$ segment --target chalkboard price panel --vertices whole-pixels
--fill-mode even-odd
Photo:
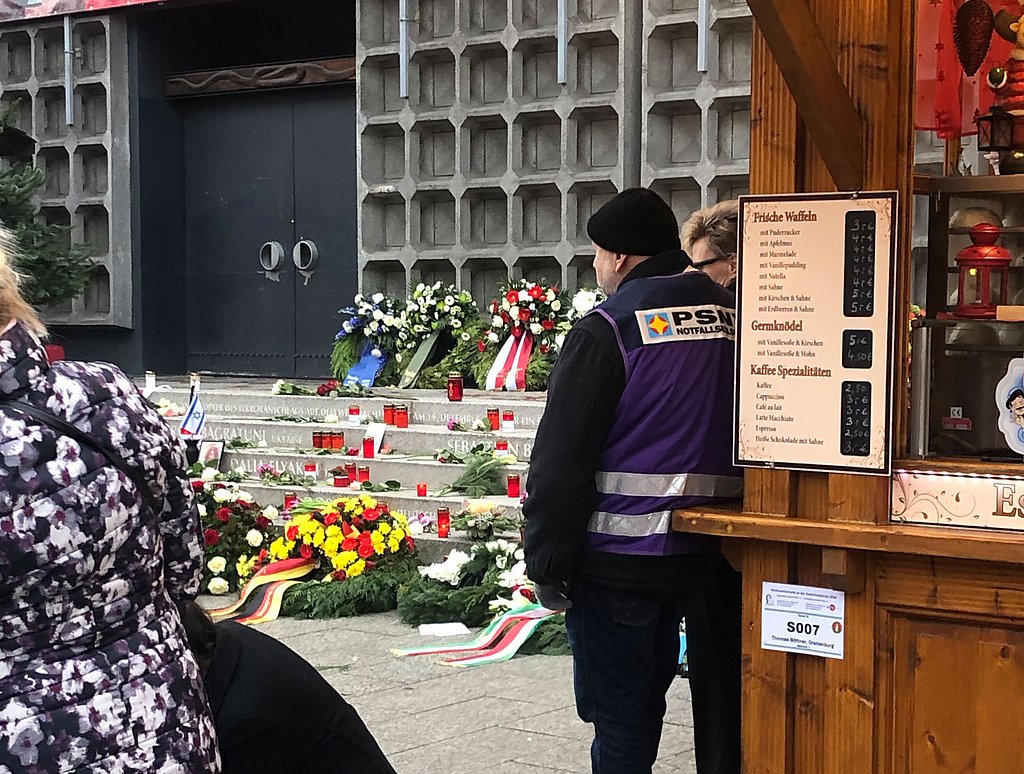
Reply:
[[[843,307],[845,317],[871,317],[874,313],[875,261],[876,248],[876,213],[872,211],[858,210],[847,212],[845,218],[845,250]]]
[[[840,453],[844,455],[868,457],[870,453],[871,417],[871,398],[872,386],[870,382],[862,381],[843,381],[841,397],[841,418]]]
[[[862,330],[848,329],[843,331],[842,338],[842,364],[844,368],[859,369],[867,369],[872,367],[873,343],[873,330]]]

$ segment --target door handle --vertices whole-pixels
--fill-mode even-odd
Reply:
[[[304,284],[307,284],[312,275],[319,258],[319,253],[316,244],[311,240],[302,239],[295,244],[292,253],[292,257],[293,263],[298,271],[305,279]]]
[[[279,272],[281,263],[284,257],[285,253],[283,246],[280,242],[272,241],[267,241],[261,247],[259,253],[259,262],[266,278],[275,282],[280,281]]]

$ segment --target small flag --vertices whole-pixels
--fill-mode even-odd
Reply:
[[[205,429],[206,419],[206,412],[202,405],[198,392],[196,392],[193,397],[183,419],[180,428],[180,434],[184,436],[194,436],[198,438],[202,437]]]

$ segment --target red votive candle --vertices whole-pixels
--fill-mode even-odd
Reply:
[[[409,428],[409,407],[403,404],[395,407],[395,426],[399,428]]]
[[[521,495],[521,487],[520,476],[517,474],[509,474],[507,477],[507,496],[510,498],[519,498]]]
[[[360,407],[357,405],[351,405],[348,410],[348,416],[349,424],[354,425],[360,424]]]
[[[506,432],[511,431],[515,429],[515,419],[514,412],[510,410],[505,410],[502,415],[501,429]]]
[[[386,425],[395,425],[395,406],[392,404],[385,404],[383,410],[383,420]]]
[[[370,481],[370,470],[369,466],[358,466],[358,481],[361,483]]]
[[[508,440],[504,438],[498,438],[495,443],[495,451],[500,453],[507,454],[509,449]]]
[[[362,456],[366,459],[371,459],[375,457],[374,440],[372,436],[368,435],[362,439]]]
[[[358,474],[357,473],[357,463],[353,462],[346,462],[345,467],[346,473],[351,482],[357,481]]]
[[[333,479],[333,483],[334,487],[339,488],[345,488],[350,486],[350,479],[348,475],[335,475]]]
[[[343,432],[329,432],[330,440],[329,448],[336,450],[343,450],[345,447],[345,437]]]
[[[437,533],[438,537],[443,538],[447,538],[450,533],[450,525],[451,523],[450,512],[448,508],[438,508],[436,517]]]
[[[449,373],[448,380],[448,384],[447,389],[449,401],[458,402],[463,400],[464,390],[464,384],[462,375],[457,372]]]
[[[284,492],[284,510],[289,511],[297,505],[299,501],[297,495],[293,492]]]
[[[324,448],[324,440],[325,432],[314,432],[312,436],[312,440],[313,448],[318,449]]]
[[[499,431],[501,420],[499,408],[487,408],[487,417],[492,431]]]
[[[316,463],[304,463],[304,473],[311,476],[316,477],[318,472],[318,467]]]
[[[418,497],[423,498],[427,497],[427,484],[422,482],[417,484],[416,489]]]

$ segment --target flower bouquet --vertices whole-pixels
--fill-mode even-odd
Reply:
[[[371,387],[376,381],[385,384],[393,382],[398,372],[398,365],[393,357],[401,347],[400,334],[404,327],[401,301],[379,292],[368,297],[358,293],[354,299],[354,306],[343,309],[338,313],[347,316],[336,336],[331,357],[332,372],[344,387],[354,386]]]
[[[462,510],[452,517],[451,525],[455,530],[465,531],[470,539],[488,541],[493,539],[496,531],[501,532],[517,531],[522,526],[522,518],[508,514],[505,509],[486,499],[473,499],[465,502]]]
[[[481,355],[474,369],[474,376],[478,385],[490,390],[544,389],[552,366],[558,326],[568,312],[558,288],[522,279],[502,287],[498,298],[491,303],[488,310],[491,315],[490,325],[477,344]]]
[[[564,319],[560,321],[556,329],[555,346],[556,351],[561,349],[565,336],[574,324],[607,298],[603,290],[598,289],[581,289],[573,296],[566,315]]]
[[[429,359],[443,347],[445,353],[452,349],[452,339],[469,341],[470,336],[464,329],[468,320],[478,315],[476,306],[470,294],[438,281],[432,284],[419,283],[406,303],[403,313],[403,328],[399,335],[403,348],[395,357],[401,363],[407,363],[412,368],[407,385],[404,380],[402,386],[411,386]]]
[[[203,589],[209,593],[219,595],[238,590],[248,579],[268,561],[266,546],[270,539],[270,528],[277,515],[276,509],[271,506],[264,509],[254,502],[251,494],[232,484],[196,479],[191,482],[196,497],[203,530],[205,564],[203,574]]]

